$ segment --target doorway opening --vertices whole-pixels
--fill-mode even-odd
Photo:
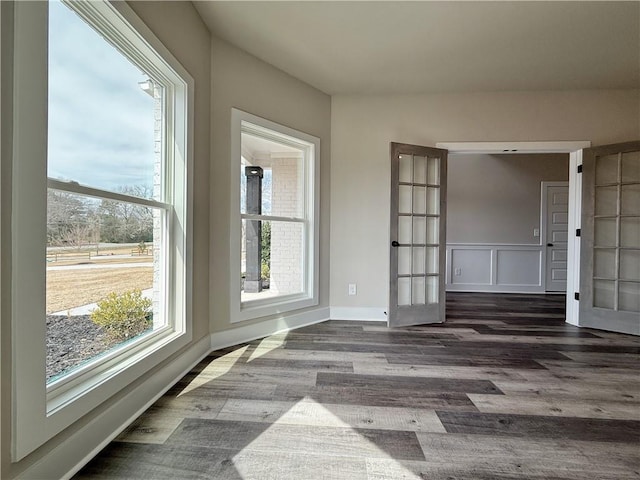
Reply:
[[[524,154],[502,153],[498,154],[450,154],[449,159],[447,209],[450,220],[447,224],[447,290],[481,293],[524,293],[539,294],[548,291],[564,292],[566,276],[567,207],[568,201],[568,154]],[[552,264],[555,282],[547,282],[546,263],[553,255],[556,261]],[[549,200],[542,194],[551,189]],[[553,223],[548,226],[546,220],[547,215]]]
[[[579,284],[579,266],[580,250],[579,239],[576,235],[576,229],[580,227],[581,201],[581,182],[577,168],[582,162],[582,150],[591,146],[591,141],[571,141],[569,142],[445,142],[436,144],[437,148],[448,149],[449,155],[508,154],[529,154],[558,153],[569,154],[568,168],[569,172],[568,177],[567,250],[566,291],[568,291],[566,305],[566,322],[574,325],[578,325],[578,302],[571,293],[576,291]],[[511,254],[507,253],[502,257],[508,259]],[[452,266],[451,259],[448,257],[448,265]],[[454,277],[456,272],[453,266]],[[448,273],[452,273],[450,267]]]

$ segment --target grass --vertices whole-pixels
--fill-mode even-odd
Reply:
[[[46,310],[48,314],[100,301],[111,292],[122,293],[129,290],[137,289],[144,290],[153,286],[153,267],[151,263],[149,267],[101,269],[91,269],[51,270],[47,271],[47,287]]]

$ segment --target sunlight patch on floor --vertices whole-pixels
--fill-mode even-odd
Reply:
[[[305,426],[336,427],[348,427],[364,429],[390,430],[443,433],[446,431],[434,410],[337,404],[319,404],[313,400],[287,401],[269,401],[265,400],[232,398],[227,400],[218,414],[217,419],[235,421],[244,421]]]
[[[393,465],[394,474],[399,478],[410,480],[421,479],[393,458],[386,452],[312,398],[306,397],[294,405],[237,454],[233,458],[234,465],[242,479],[268,478],[289,479],[317,478],[320,471],[322,479],[367,478],[367,467],[364,459],[384,460],[388,465]],[[322,420],[323,426],[294,427],[301,415],[312,415]],[[348,474],[345,470],[353,469],[352,474]],[[261,461],[262,456],[267,461]]]
[[[177,396],[179,397],[193,391],[215,379],[223,376],[228,373],[241,358],[249,347],[248,344],[214,360],[183,389]]]
[[[286,338],[287,332],[284,332],[279,334],[275,334],[264,338],[251,354],[247,362],[248,363],[269,353],[283,346]]]

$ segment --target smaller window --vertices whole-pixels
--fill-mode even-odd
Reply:
[[[233,114],[232,141],[232,218],[236,226],[232,231],[232,262],[231,282],[233,321],[244,320],[318,304],[317,294],[318,170],[319,139],[309,135],[234,109]]]

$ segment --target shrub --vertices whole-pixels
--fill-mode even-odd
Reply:
[[[118,341],[123,341],[139,335],[151,327],[151,321],[152,313],[151,311],[152,301],[142,296],[141,290],[133,290],[119,294],[112,292],[103,300],[97,303],[97,308],[91,314],[92,321],[103,328],[112,339]]]
[[[270,278],[270,267],[268,263],[262,262],[261,267],[261,279],[264,280],[269,280]]]

